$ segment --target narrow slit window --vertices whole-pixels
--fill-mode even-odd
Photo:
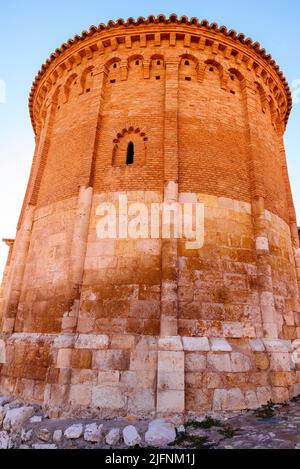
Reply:
[[[134,162],[134,146],[133,142],[129,142],[127,149],[127,153],[126,162],[127,165],[132,165]]]

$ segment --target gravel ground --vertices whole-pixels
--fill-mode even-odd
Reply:
[[[191,421],[187,424],[185,433],[179,434],[174,448],[200,448],[223,449],[300,449],[300,396],[289,403],[280,405],[269,404],[256,411],[249,411],[225,420],[217,420],[209,418],[199,423],[195,420]]]

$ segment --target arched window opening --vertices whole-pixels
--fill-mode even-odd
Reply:
[[[128,165],[132,165],[134,162],[134,144],[131,140],[128,145],[127,150],[126,164]]]
[[[187,66],[191,65],[190,64],[188,60],[185,60],[185,65]]]
[[[148,137],[146,136],[145,132],[138,127],[131,126],[128,128],[123,128],[121,132],[117,134],[115,139],[113,140],[112,157],[112,166],[117,167],[124,168],[130,165],[139,166],[146,164],[146,157]]]

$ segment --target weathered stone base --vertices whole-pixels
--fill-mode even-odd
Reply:
[[[168,337],[164,338],[126,335],[104,335],[90,334],[50,335],[21,333],[8,336],[2,335],[0,341],[0,376],[0,394],[9,395],[27,402],[40,404],[53,416],[74,416],[129,417],[179,416],[179,420],[187,413],[195,414],[256,408],[270,401],[282,402],[300,394],[300,364],[295,364],[292,341],[275,339],[233,339],[197,337]]]

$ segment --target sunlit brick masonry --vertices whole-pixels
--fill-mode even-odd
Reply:
[[[10,250],[0,295],[0,394],[43,405],[52,416],[150,417],[194,414],[255,408],[270,401],[281,402],[300,394],[300,360],[295,359],[300,337],[300,255],[298,231],[288,175],[283,136],[291,107],[291,96],[285,78],[272,58],[259,45],[232,30],[192,18],[159,15],[92,27],[55,50],[36,77],[30,97],[30,111],[36,138],[36,150],[15,240],[6,240]],[[125,195],[130,203],[159,206],[163,203],[202,204],[204,208],[204,243],[199,249],[191,248],[186,237],[98,238],[99,204],[115,204]]]

